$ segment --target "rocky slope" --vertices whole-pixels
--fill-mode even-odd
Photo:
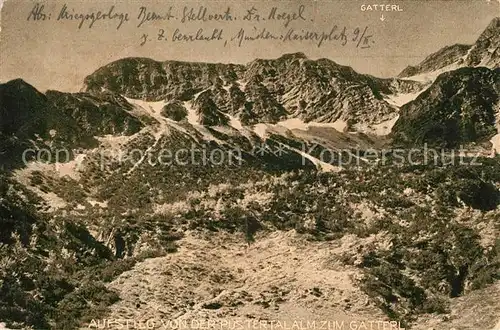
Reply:
[[[486,68],[464,68],[441,74],[433,84],[413,101],[401,107],[400,116],[393,129],[392,134],[397,142],[404,142],[414,144],[428,143],[432,145],[438,145],[450,148],[454,148],[474,142],[484,142],[489,140],[493,135],[497,134],[496,122],[500,111],[500,69],[491,70]]]

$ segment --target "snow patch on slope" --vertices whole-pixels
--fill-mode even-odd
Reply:
[[[155,141],[144,153],[139,161],[134,164],[134,166],[126,173],[128,174],[132,173],[148,156],[151,150],[155,148],[165,133],[169,132],[170,130],[167,119],[161,115],[162,108],[168,103],[165,101],[150,102],[138,99],[132,99],[124,97],[130,104],[134,105],[137,110],[142,110],[155,119],[159,124],[159,126],[150,128],[152,130],[151,133],[154,137]],[[149,129],[149,127],[145,128]]]
[[[495,155],[500,154],[500,108],[498,108],[497,113],[497,118],[496,122],[497,130],[497,134],[490,139],[490,141],[492,144],[492,154]]]
[[[107,135],[96,137],[100,144],[102,148],[113,150],[119,150],[131,139],[136,135],[134,134],[135,135],[127,136],[121,136]]]
[[[330,124],[325,124],[319,123],[314,126],[325,127],[331,127],[335,129],[340,132],[342,132],[348,127],[347,122],[341,119],[339,119],[334,122]]]
[[[340,119],[332,123],[328,123],[310,122],[306,123],[302,120],[298,118],[293,118],[283,121],[279,122],[274,126],[280,126],[292,130],[296,129],[308,131],[312,127],[318,127],[333,128],[339,132],[343,132],[347,127],[347,123]]]
[[[187,111],[187,120],[190,125],[197,131],[202,134],[204,140],[209,141],[214,141],[220,144],[224,144],[224,142],[217,138],[204,126],[200,124],[200,117],[196,110],[192,107],[192,101],[184,101],[183,105]],[[193,95],[195,100],[203,91]]]
[[[399,114],[395,116],[395,117],[379,123],[377,124],[370,124],[372,125],[364,124],[358,124],[354,125],[354,127],[355,131],[363,133],[368,134],[379,136],[385,136],[391,133],[393,127],[399,118]]]
[[[158,129],[154,130],[152,133],[155,137],[157,141],[163,136],[163,133],[168,132],[168,128],[167,121],[165,117],[161,115],[161,111],[167,103],[166,101],[162,101],[150,102],[138,99],[131,99],[125,97],[126,100],[136,108],[135,110],[144,111],[150,116],[154,118],[159,124]]]
[[[130,173],[142,163],[149,151],[153,149],[159,142],[162,136],[172,128],[174,128],[192,137],[196,140],[198,139],[187,130],[177,123],[161,115],[162,108],[168,103],[165,101],[151,102],[135,99],[126,98],[129,103],[130,103],[140,110],[146,111],[146,113],[155,119],[160,125],[150,133],[155,137],[155,141],[153,145],[147,149],[144,155],[134,166],[128,173]],[[187,111],[187,121],[194,129],[202,135],[204,140],[211,141],[215,141],[218,143],[224,143],[213,136],[208,129],[207,129],[199,123],[199,116],[196,110],[192,106],[192,101],[185,101],[183,105]],[[204,90],[194,95],[195,100]],[[145,127],[147,131],[150,127]]]
[[[396,107],[400,107],[416,99],[425,89],[423,89],[420,91],[412,93],[400,94],[390,95],[386,95],[384,96],[384,100],[391,105],[392,105]]]
[[[268,126],[267,124],[260,123],[253,126],[253,129],[256,135],[257,134],[261,139],[265,140],[266,139],[268,135],[267,131],[269,127]]]
[[[125,97],[125,98],[129,103],[133,105],[138,106],[143,109],[148,111],[151,115],[155,116],[161,116],[160,114],[163,108],[167,103],[166,101],[162,101],[150,102],[139,99],[133,99]]]
[[[497,133],[499,133],[495,135],[489,140],[492,144],[492,155],[495,155],[500,154],[500,104],[497,104],[496,117],[496,123]]]
[[[309,127],[309,125],[302,120],[298,118],[292,118],[277,123],[277,125],[284,127],[290,130],[297,129],[303,130],[307,130]]]
[[[229,118],[229,126],[238,131],[241,135],[245,137],[249,140],[252,145],[253,143],[252,129],[248,127],[245,127],[239,118],[230,115],[226,113],[225,115]]]

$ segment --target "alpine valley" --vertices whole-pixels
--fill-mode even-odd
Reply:
[[[10,329],[92,329],[105,322],[108,329],[145,329],[176,328],[199,329],[202,323],[216,329],[255,329],[255,322],[279,322],[289,328],[297,320],[337,322],[347,329],[363,329],[364,322],[392,322],[408,329],[492,329],[500,320],[500,39],[500,17],[491,22],[473,45],[449,45],[390,79],[363,74],[327,58],[312,60],[302,53],[285,54],[275,59],[256,59],[246,65],[160,61],[147,58],[126,58],[107,64],[85,78],[80,93],[41,92],[21,78],[0,84],[0,322]],[[419,162],[399,161],[415,153]]]

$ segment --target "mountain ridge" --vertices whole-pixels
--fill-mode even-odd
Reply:
[[[489,24],[472,45],[455,44],[451,46],[446,46],[435,52],[429,55],[421,62],[415,66],[409,66],[396,76],[403,78],[411,78],[420,75],[426,74],[449,67],[450,70],[468,66],[468,67],[483,66],[493,69],[500,67],[500,17],[495,17]]]
[[[86,78],[83,90],[93,94],[105,89],[128,97],[154,101],[164,100],[171,101],[196,101],[192,98],[202,91],[211,90],[211,101],[222,111],[226,111],[233,116],[240,117],[247,124],[255,124],[261,122],[275,123],[281,120],[299,118],[306,122],[311,121],[332,123],[339,120],[356,124],[376,124],[394,117],[395,109],[383,99],[382,95],[417,91],[423,87],[421,83],[393,78],[381,78],[360,74],[348,66],[342,66],[328,59],[310,60],[302,53],[283,54],[278,59],[257,59],[245,65],[182,62],[176,61],[157,62],[150,59],[130,58],[116,61],[97,70]],[[132,71],[134,77],[132,89],[126,81]],[[363,119],[362,113],[371,113],[375,115]],[[194,74],[197,78],[191,79]]]

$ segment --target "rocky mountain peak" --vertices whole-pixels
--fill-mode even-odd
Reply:
[[[415,66],[407,66],[397,77],[413,77],[428,73],[430,77],[436,78],[439,74],[443,72],[457,69],[461,67],[469,67],[482,66],[494,69],[500,67],[500,17],[497,17],[492,20],[473,45],[456,44],[451,46],[447,46],[432,54],[426,57],[422,62]]]

